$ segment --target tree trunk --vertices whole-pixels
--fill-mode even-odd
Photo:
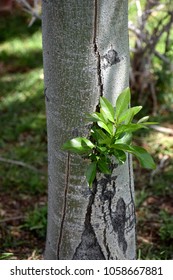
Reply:
[[[95,111],[98,104],[100,96],[106,96],[114,105],[118,94],[129,85],[129,56],[127,23],[128,19],[128,0],[90,0],[86,1],[76,0],[43,0],[43,53],[44,59],[45,93],[47,116],[48,148],[48,175],[49,179],[48,186],[48,223],[45,259],[87,259],[91,260],[102,259],[135,259],[135,219],[133,177],[130,156],[124,165],[118,166],[115,162],[112,166],[112,176],[98,174],[92,191],[89,190],[84,174],[86,166],[85,161],[79,156],[62,151],[61,146],[67,140],[78,136],[86,136],[88,132],[88,126],[85,120],[85,113]]]

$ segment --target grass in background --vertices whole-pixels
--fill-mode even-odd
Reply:
[[[154,157],[158,167],[157,172],[148,171],[141,169],[137,162],[134,160],[134,167],[136,198],[137,222],[138,254],[139,259],[173,259],[173,209],[172,205],[173,197],[173,181],[172,177],[173,171],[173,148],[172,135],[159,133],[151,129],[151,130],[136,134],[135,143],[139,145],[143,145]],[[153,55],[152,58],[152,69],[150,69],[156,80],[156,95],[158,106],[157,115],[152,117],[151,120],[159,122],[160,126],[171,128],[173,132],[173,84],[172,69],[170,69],[170,65],[164,63]],[[158,21],[165,13],[155,12],[146,23],[145,27],[151,35],[156,26]],[[137,16],[137,12],[136,5],[134,0],[129,0],[129,18],[136,26]],[[166,34],[165,32],[160,39],[156,47],[156,50],[164,54]],[[142,111],[145,116],[152,112],[151,103],[151,98],[149,95],[146,104]],[[173,61],[173,43],[173,32],[170,40],[170,48],[166,55]],[[135,36],[130,32],[130,45],[133,49],[135,42]],[[142,10],[147,0],[145,0],[141,0],[140,2]],[[133,105],[140,105],[132,96],[132,101]],[[166,0],[163,0],[158,3],[166,3]],[[135,93],[136,98],[139,93]]]
[[[8,161],[0,161],[0,223],[0,235],[1,243],[0,254],[2,258],[10,258],[25,259],[30,257],[36,248],[37,255],[40,255],[44,249],[44,245],[46,232],[45,215],[46,211],[46,190],[47,180],[46,176],[47,166],[46,127],[45,104],[44,100],[43,87],[42,50],[40,22],[35,23],[30,29],[28,26],[28,17],[23,13],[17,11],[8,16],[1,16],[0,21],[0,104],[0,157]],[[17,162],[26,164],[35,168],[35,171],[16,164],[9,163],[8,160],[14,160]],[[36,224],[39,217],[39,228]]]
[[[140,169],[137,163],[134,164],[135,168],[134,172],[135,176],[136,199],[137,221],[137,229],[138,249],[141,259],[172,259],[173,245],[173,209],[172,205],[173,197],[173,182],[172,178],[173,170],[173,155],[172,136],[152,131],[150,133],[136,138],[136,142],[141,144],[151,152],[157,163],[158,170],[152,172]]]

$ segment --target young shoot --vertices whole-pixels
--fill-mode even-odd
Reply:
[[[143,168],[155,169],[155,164],[150,154],[143,148],[132,144],[132,136],[134,132],[140,129],[149,127],[147,126],[156,123],[152,122],[148,122],[148,116],[143,117],[137,122],[133,122],[134,117],[142,108],[142,106],[137,106],[129,108],[130,100],[130,89],[126,88],[118,97],[116,102],[115,107],[104,97],[100,97],[100,102],[99,104],[100,112],[94,112],[88,115],[87,120],[93,123],[89,133],[88,139],[84,137],[79,137],[66,141],[62,148],[71,152],[79,154],[88,159],[90,163],[87,168],[85,175],[90,188],[93,182],[96,177],[97,171],[106,174],[111,174],[111,170],[110,168],[113,158],[116,158],[119,164],[125,164],[127,152],[134,155],[138,160]]]

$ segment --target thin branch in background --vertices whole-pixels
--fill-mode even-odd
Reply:
[[[167,53],[169,51],[170,47],[170,39],[171,31],[170,33],[171,29],[169,29],[166,35],[165,46],[165,53]]]
[[[154,6],[154,10],[156,5],[157,7],[158,3],[153,1],[147,0],[149,1],[146,1],[145,7],[143,11],[142,12],[141,19],[140,23],[141,22],[140,26],[141,32],[147,32],[145,28],[146,27],[146,23],[148,19],[151,14],[151,11],[153,10],[151,10]]]
[[[169,161],[169,157],[168,155],[164,155],[161,159],[158,165],[157,164],[157,168],[151,172],[150,179],[149,183],[151,187],[153,184],[153,180],[155,176],[161,173],[161,170],[162,172],[164,168],[168,165]]]
[[[29,13],[32,17],[30,22],[29,25],[30,27],[33,24],[36,19],[40,19],[41,20],[40,10],[41,2],[40,0],[34,0],[33,6],[26,0],[15,0],[22,8],[25,12]]]
[[[159,132],[164,134],[173,135],[173,129],[164,127],[157,125],[151,125],[151,128]]]
[[[0,219],[0,223],[5,223],[17,220],[23,220],[24,218],[24,216],[19,216],[15,217],[12,217],[1,220]]]
[[[133,32],[135,34],[139,41],[142,41],[146,43],[146,48],[151,48],[151,44],[149,45],[146,39],[146,38],[145,34],[130,21],[129,22],[128,27],[129,31]],[[172,17],[166,27],[164,26],[157,39],[153,39],[153,37],[150,38],[150,42],[152,41],[156,43],[157,45],[158,40],[165,30],[166,29],[168,29],[167,34],[165,46],[165,54],[168,50],[169,39],[170,33],[170,25],[172,24],[173,20],[173,18]],[[160,59],[165,62],[165,63],[170,64],[170,60],[162,54],[161,54],[152,47],[153,51],[154,54]],[[134,48],[129,50],[133,52],[136,53],[138,52],[136,48]],[[140,45],[142,46],[142,42]],[[139,44],[138,45],[139,47]]]
[[[173,22],[173,12],[169,12],[171,13],[168,13],[165,17],[160,20],[157,26],[157,28],[158,29],[154,30],[154,35],[152,39],[153,43],[152,41],[153,48],[155,47],[160,38],[163,34],[164,32],[168,32],[170,29]],[[167,24],[163,25],[162,24],[165,19],[169,17],[170,15],[170,19]],[[161,30],[159,30],[159,27],[161,24],[162,26]]]
[[[41,172],[39,170],[32,166],[23,162],[15,160],[8,159],[1,157],[0,156],[0,161],[3,162],[15,165],[21,166],[29,169],[33,171],[39,173],[37,172]]]
[[[138,19],[137,20],[140,26],[142,23],[142,10],[140,0],[136,0],[136,2],[135,0],[136,4]]]
[[[168,52],[170,49],[170,36],[172,36],[173,15],[172,0],[168,3],[160,3],[160,1],[149,0],[145,2],[144,9],[141,4],[143,2],[139,0],[131,1],[136,8],[137,12],[137,23],[135,24],[129,20],[129,31],[133,33],[133,37],[135,37],[135,41],[134,46],[132,51],[133,55],[131,59],[132,70],[130,74],[130,81],[131,87],[134,92],[138,93],[138,101],[144,105],[147,101],[150,95],[153,106],[153,113],[156,114],[157,110],[157,92],[155,88],[157,81],[157,74],[153,74],[152,69],[153,60],[152,58],[154,54],[157,57],[166,64],[169,69],[173,69],[173,64],[170,60],[168,56]],[[167,33],[164,41],[165,47],[165,53],[160,53],[156,48],[161,39],[165,33]],[[150,22],[150,19],[155,22],[155,26],[151,32],[149,28],[148,22]],[[145,91],[147,94],[143,95]]]
[[[168,64],[170,64],[170,59],[166,57],[162,54],[161,55],[158,51],[154,50],[154,54],[161,60],[165,63]]]
[[[153,108],[152,112],[153,116],[156,116],[158,108],[157,98],[156,95],[155,85],[156,84],[152,83],[150,85],[151,94],[153,103]]]

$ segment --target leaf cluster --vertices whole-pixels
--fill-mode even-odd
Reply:
[[[63,145],[63,149],[66,150],[83,155],[83,157],[88,158],[90,162],[86,172],[86,176],[89,186],[91,186],[96,176],[96,172],[98,171],[105,174],[111,174],[111,168],[112,156],[117,160],[119,164],[124,164],[126,160],[126,154],[129,153],[134,155],[139,161],[142,167],[151,169],[155,169],[155,164],[149,153],[142,147],[132,145],[132,133],[143,128],[147,128],[147,126],[155,123],[148,122],[148,116],[144,117],[134,124],[133,120],[134,116],[142,109],[142,106],[137,106],[129,108],[130,100],[130,89],[126,88],[118,97],[116,102],[115,107],[104,97],[100,97],[100,111],[89,114],[88,113],[87,120],[93,123],[88,139],[84,137],[78,137],[68,141]]]

